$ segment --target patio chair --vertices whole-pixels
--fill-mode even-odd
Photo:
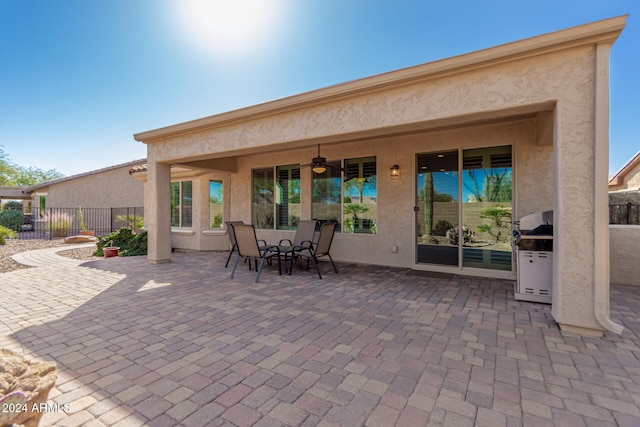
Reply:
[[[269,260],[273,257],[277,257],[279,273],[281,276],[281,271],[280,252],[277,245],[269,245],[259,246],[254,226],[250,225],[239,224],[233,226],[236,240],[237,254],[231,275],[233,279],[240,258],[249,259],[249,266],[251,270],[251,260],[255,260],[255,266],[257,273],[255,282],[258,282],[265,260]],[[258,259],[261,260],[258,266]]]
[[[289,239],[281,239],[278,245],[281,255],[285,260],[285,264],[288,260],[290,262],[289,269],[289,275],[291,272],[293,261],[293,251],[295,247],[309,246],[304,242],[310,242],[314,240],[314,238],[317,222],[316,220],[303,220],[298,222],[295,235],[293,241]]]
[[[234,229],[234,225],[242,225],[245,223],[242,221],[225,221],[225,223],[229,237],[231,245],[231,249],[224,268],[227,268],[230,261],[232,255],[234,251],[237,251],[237,246]]]
[[[328,256],[336,275],[338,272],[337,268],[330,254],[330,250],[337,223],[324,223],[321,227],[317,243],[313,243],[312,241],[303,242],[303,245],[294,248],[292,255],[292,258],[306,258],[307,262],[306,268],[309,269],[309,261],[313,260],[317,272],[320,279],[322,278],[318,264],[318,257]]]

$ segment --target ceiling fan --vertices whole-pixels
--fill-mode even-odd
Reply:
[[[317,157],[312,158],[311,163],[303,165],[300,167],[311,167],[313,172],[317,174],[321,174],[325,172],[329,168],[334,168],[332,169],[343,171],[343,169],[339,166],[334,165],[327,162],[326,158],[320,155],[320,146],[318,143],[318,153]]]

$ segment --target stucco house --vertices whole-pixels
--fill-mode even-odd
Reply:
[[[626,24],[625,15],[462,55],[353,81],[233,111],[136,134],[135,139],[147,145],[148,171],[137,174],[147,185],[145,209],[149,238],[149,262],[170,262],[172,247],[207,250],[228,248],[228,237],[219,220],[239,220],[256,225],[258,237],[273,242],[292,235],[298,218],[339,222],[332,252],[334,259],[431,271],[514,279],[517,272],[510,245],[511,221],[536,211],[553,211],[552,315],[563,330],[600,336],[605,330],[619,332],[623,329],[609,318],[609,237],[607,208],[610,50]],[[324,171],[311,169],[323,159]]]
[[[130,215],[143,216],[144,196],[144,183],[132,177],[129,172],[131,168],[145,162],[145,158],[75,175],[27,187],[0,187],[0,198],[22,200],[24,213],[32,217],[26,219],[30,230],[37,231],[47,228],[45,215],[53,209],[67,214],[71,217],[75,218],[77,208],[82,207],[87,225],[107,234],[115,225],[112,217],[116,215],[114,209],[139,208]],[[73,219],[72,228],[78,228],[77,220]],[[127,210],[117,211],[118,215],[127,213]],[[107,214],[103,212],[106,208],[113,211]]]
[[[31,197],[36,205],[42,205],[53,208],[70,208],[81,206],[99,208],[144,206],[144,184],[130,176],[130,168],[145,162],[145,158],[132,161],[62,178],[57,180],[42,183],[22,189],[22,193]]]
[[[640,151],[639,151],[616,172],[609,180],[608,188],[609,192],[630,191],[640,191]]]

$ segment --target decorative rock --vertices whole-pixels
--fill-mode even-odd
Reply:
[[[49,392],[54,385],[57,378],[56,362],[32,362],[6,349],[0,349],[0,403],[9,410],[0,412],[0,426],[17,424],[27,427],[36,427],[44,412],[39,409],[46,404]]]
[[[66,244],[79,243],[89,243],[96,242],[97,238],[92,236],[84,235],[78,235],[76,236],[71,236],[64,239],[64,243]]]

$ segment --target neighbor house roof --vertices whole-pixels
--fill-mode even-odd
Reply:
[[[612,176],[609,180],[609,186],[615,186],[620,185],[624,183],[624,179],[627,174],[632,171],[637,167],[640,166],[640,151],[638,151],[632,158],[623,165],[621,169]]]
[[[51,181],[41,183],[31,186],[22,188],[22,193],[29,193],[37,190],[43,188],[47,187],[64,182],[82,178],[93,175],[106,172],[117,169],[125,167],[139,165],[146,162],[146,159],[140,159],[129,162],[115,165],[92,171],[74,175]]]

